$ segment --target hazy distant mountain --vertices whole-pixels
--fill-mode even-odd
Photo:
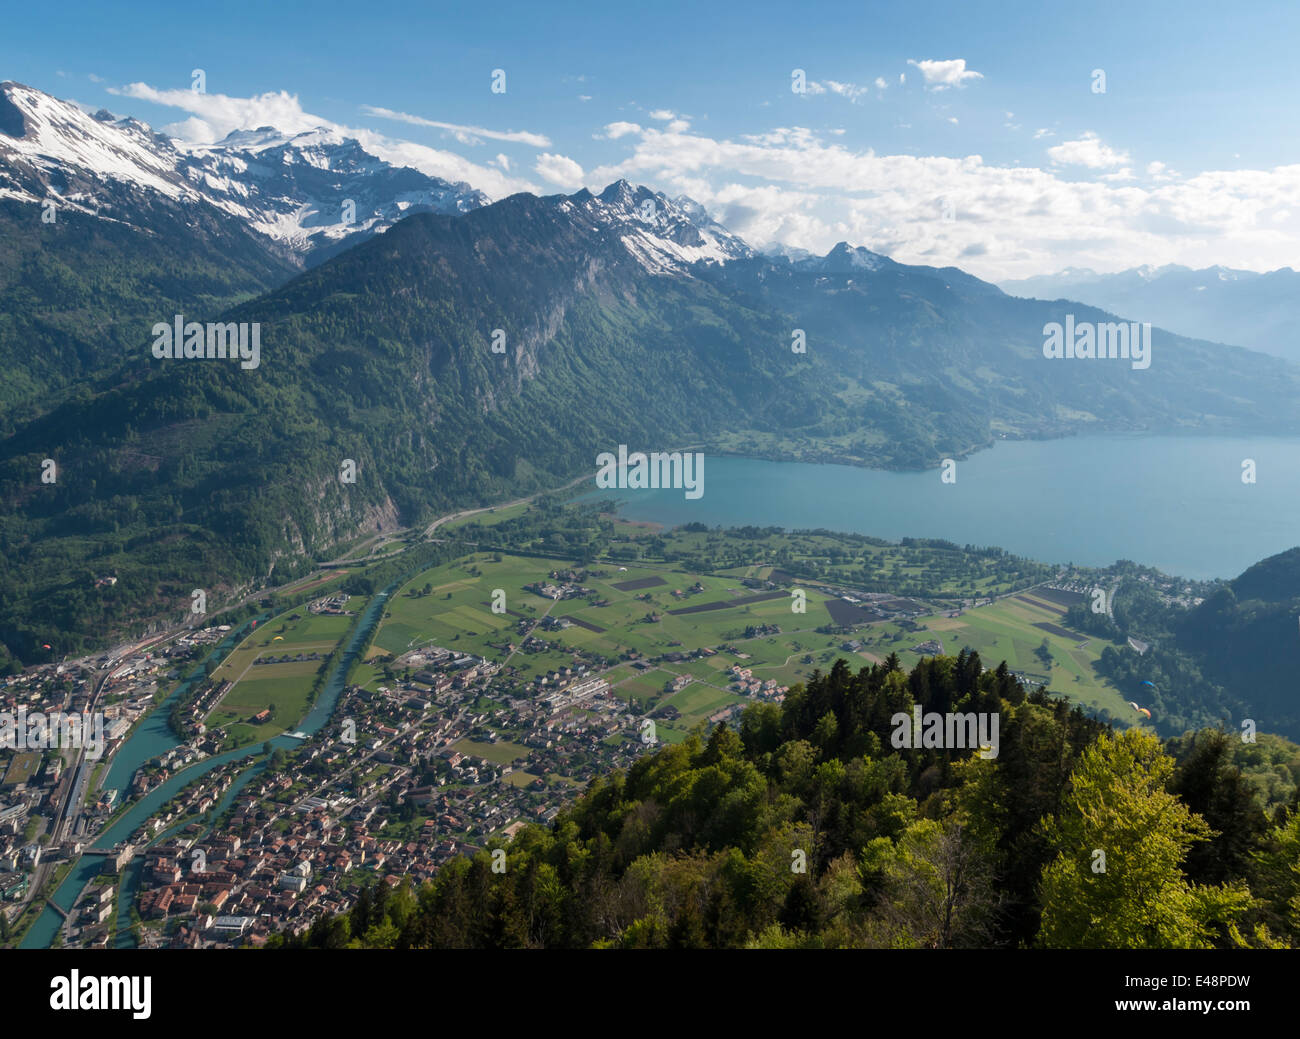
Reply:
[[[1013,295],[1037,298],[1079,300],[1134,320],[1145,321],[1184,335],[1241,346],[1300,362],[1300,274],[1288,268],[1261,273],[1215,266],[1198,271],[1175,264],[1156,268],[1146,266],[1107,275],[1073,267],[1057,274],[1002,282],[1000,287]]]

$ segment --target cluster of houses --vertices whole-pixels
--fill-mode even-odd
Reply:
[[[525,585],[525,589],[543,598],[556,601],[575,598],[589,597],[596,594],[593,590],[578,583],[577,575],[571,572],[563,573],[552,571],[551,576],[552,582],[541,582]]]
[[[784,701],[788,688],[771,679],[761,679],[754,676],[752,670],[734,663],[729,670],[732,689],[740,694],[771,702],[779,703]]]
[[[370,690],[352,686],[343,695],[335,716],[351,723],[349,729],[323,730],[301,745],[281,771],[256,778],[234,796],[229,814],[210,834],[196,821],[147,850],[138,909],[146,922],[145,943],[200,946],[262,943],[271,932],[304,929],[322,914],[347,911],[362,883],[424,882],[449,858],[481,848],[489,838],[508,838],[529,821],[548,825],[585,782],[644,753],[635,723],[604,680],[590,675],[584,665],[559,671],[546,696],[528,695],[489,712],[468,708],[498,669],[495,664],[437,647],[426,647],[389,661],[389,669],[404,676]],[[139,831],[143,842],[214,806],[236,773],[224,765],[183,790],[168,808]],[[506,735],[521,747],[514,762],[490,761],[476,749],[481,743],[502,744]],[[78,936],[84,945],[103,939],[98,921]]]
[[[941,641],[937,639],[930,639],[911,647],[912,652],[922,655],[940,655],[944,653],[944,647]]]

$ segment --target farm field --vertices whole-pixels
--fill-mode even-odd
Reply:
[[[1073,702],[1096,710],[1107,709],[1119,719],[1131,713],[1124,697],[1097,674],[1094,665],[1109,642],[1094,636],[1065,637],[1060,622],[1065,610],[1043,599],[1038,605],[1016,596],[965,611],[957,618],[934,615],[918,619],[925,631],[906,632],[891,624],[878,625],[877,641],[867,641],[864,650],[881,657],[896,651],[905,669],[913,666],[922,656],[909,648],[932,638],[942,642],[946,653],[957,654],[964,646],[978,651],[985,666],[993,667],[1005,659],[1009,667],[1032,681],[1045,683],[1051,692],[1068,698]],[[1050,670],[1035,653],[1045,638],[1052,658]],[[903,637],[893,642],[895,634]]]
[[[811,583],[805,585],[806,613],[793,613],[789,591],[772,592],[743,585],[745,579],[781,578],[780,567],[754,563],[717,574],[689,573],[666,564],[600,563],[581,581],[591,594],[556,601],[526,590],[524,585],[555,582],[548,574],[566,565],[554,559],[481,552],[418,574],[391,598],[368,661],[356,679],[371,688],[382,682],[383,658],[431,644],[509,664],[521,682],[572,664],[576,649],[603,659],[610,665],[606,676],[621,699],[648,713],[684,694],[666,694],[664,685],[679,675],[697,680],[683,702],[693,705],[678,722],[660,726],[669,740],[732,701],[730,666],[748,667],[755,679],[790,686],[846,657],[856,669],[880,661],[894,651],[908,669],[923,657],[910,647],[937,638],[950,655],[967,646],[979,652],[987,667],[1006,660],[1011,669],[1084,707],[1125,717],[1126,701],[1095,672],[1105,641],[1068,632],[1060,624],[1065,608],[1045,593],[1021,592],[948,618],[942,611],[908,622],[880,620],[863,623],[851,635],[816,632],[833,621],[827,604],[845,605]],[[533,631],[551,646],[543,652],[508,651],[522,643],[521,620],[530,626],[548,617],[569,623],[561,629]],[[862,551],[879,556],[885,569],[925,571],[904,548],[867,546]],[[655,659],[679,652],[683,660],[657,660],[653,670],[642,671],[619,659],[629,653]],[[504,591],[506,614],[492,613],[493,592]],[[700,647],[718,650],[714,656],[687,660]],[[1045,640],[1052,660],[1049,668],[1036,652]],[[862,642],[856,652],[842,648],[852,638]],[[818,536],[803,539],[816,548]]]
[[[310,708],[308,695],[326,658],[350,629],[357,612],[365,608],[366,597],[352,597],[347,604],[347,615],[314,615],[301,605],[268,620],[254,629],[213,673],[214,681],[234,683],[205,720],[209,728],[224,727],[236,742],[261,741],[295,728]],[[252,724],[248,719],[273,705],[272,717],[262,724]]]
[[[259,678],[246,678],[237,683],[208,716],[208,727],[223,726],[238,740],[250,735],[254,741],[260,741],[293,729],[306,714],[309,705],[308,698],[315,672],[306,675]],[[267,722],[255,725],[247,721],[250,717],[269,707],[273,714]]]
[[[556,561],[508,555],[477,555],[418,574],[393,596],[374,641],[372,662],[382,653],[396,656],[426,645],[434,645],[503,662],[506,645],[523,641],[516,628],[520,621],[537,622],[548,616],[571,622],[563,630],[537,631],[538,637],[567,648],[584,650],[613,662],[630,650],[648,657],[729,643],[751,645],[755,664],[772,670],[768,676],[786,684],[812,671],[797,662],[802,655],[837,643],[811,630],[830,621],[824,593],[808,588],[806,614],[793,614],[789,594],[782,592],[753,602],[760,595],[736,578],[689,574],[662,567],[604,566],[601,573],[585,578],[590,597],[553,601],[525,589],[525,585],[548,581]],[[536,653],[515,653],[510,661],[524,680],[572,663],[571,652],[562,648]],[[733,660],[720,653],[715,659],[678,665],[698,677],[720,682]],[[779,625],[783,633],[760,646],[746,640],[746,628]],[[491,613],[492,594],[497,589],[504,591],[506,614]],[[615,673],[616,683],[632,673],[628,670]]]
[[[514,505],[496,508],[473,515],[451,520],[443,524],[438,528],[439,532],[445,532],[449,530],[461,528],[471,525],[490,527],[497,525],[504,521],[523,515],[529,507],[527,503],[519,503]]]

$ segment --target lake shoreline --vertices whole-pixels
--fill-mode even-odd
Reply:
[[[1300,438],[1222,436],[1197,432],[1173,435],[1127,433],[1034,440],[999,440],[989,449],[934,470],[883,470],[854,465],[784,461],[728,454],[707,455],[704,495],[689,501],[672,489],[588,489],[570,501],[615,500],[620,518],[670,527],[693,521],[721,527],[781,527],[788,530],[830,530],[898,540],[905,537],[936,538],[963,544],[998,547],[1019,556],[1054,563],[1104,567],[1126,559],[1174,576],[1196,580],[1232,579],[1252,564],[1300,543],[1287,518],[1300,513]],[[1245,481],[1247,461],[1254,482]]]

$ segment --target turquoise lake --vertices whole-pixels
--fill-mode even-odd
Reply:
[[[943,484],[940,471],[888,472],[845,466],[778,462],[705,454],[703,497],[688,501],[681,489],[592,490],[594,480],[580,498],[614,498],[625,518],[674,525],[690,522],[724,526],[755,525],[854,532],[895,540],[902,537],[940,537],[962,545],[994,546],[1044,562],[1102,566],[1124,558],[1188,578],[1234,577],[1256,561],[1300,544],[1300,440],[1282,438],[1110,435],[1043,441],[1005,441],[956,463],[956,482]],[[1256,483],[1243,483],[1243,460],[1255,462]]]

